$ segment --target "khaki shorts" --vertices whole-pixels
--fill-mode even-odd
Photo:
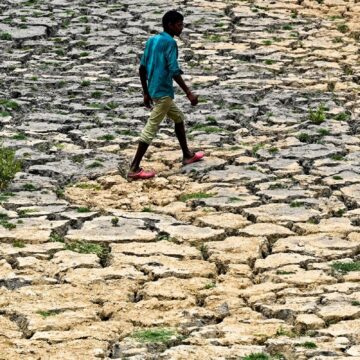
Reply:
[[[172,120],[176,123],[180,123],[184,122],[184,115],[180,109],[176,105],[171,97],[167,96],[154,100],[154,106],[151,113],[149,118],[140,136],[140,141],[145,143],[150,144],[156,135],[160,124],[165,117],[166,116]]]

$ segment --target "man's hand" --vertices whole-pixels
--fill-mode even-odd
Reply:
[[[187,96],[189,100],[190,101],[192,106],[196,106],[198,103],[198,96],[190,92],[190,93],[187,94]]]
[[[151,97],[149,96],[151,95],[145,94],[144,95],[144,103],[145,107],[151,109],[153,105],[153,101]]]

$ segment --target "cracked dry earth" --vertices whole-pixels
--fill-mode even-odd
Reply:
[[[0,135],[4,146],[15,150],[24,167],[0,198],[0,359],[139,359],[360,359],[360,207],[359,64],[360,4],[357,0],[291,1],[168,1],[2,0],[0,5],[1,87]],[[201,103],[193,109],[179,91],[177,102],[187,115],[187,125],[191,146],[206,151],[206,161],[181,167],[181,155],[170,122],[165,121],[143,164],[159,172],[153,181],[128,183],[123,177],[148,114],[141,104],[141,88],[137,70],[146,37],[159,31],[161,16],[171,5],[185,14],[186,29],[179,43],[181,61],[186,80],[199,95]]]

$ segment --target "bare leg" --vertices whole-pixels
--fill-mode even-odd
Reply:
[[[186,135],[185,130],[184,122],[180,122],[182,123],[175,123],[175,131],[176,135],[181,147],[183,154],[184,159],[190,159],[194,155],[189,149],[187,143]]]
[[[140,163],[147,150],[149,146],[149,144],[140,141],[134,158],[131,164],[130,168],[130,172],[132,172],[134,173],[140,170]]]

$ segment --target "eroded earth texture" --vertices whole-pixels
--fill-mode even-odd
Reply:
[[[87,359],[192,359],[317,359],[360,359],[360,202],[359,71],[360,3],[355,0],[294,1],[242,0],[207,1],[71,0],[2,0],[0,4],[0,133],[2,146],[15,150],[24,167],[0,198],[0,359]],[[204,162],[182,167],[180,152],[170,120],[164,122],[142,165],[158,172],[156,179],[145,182],[127,182],[125,174],[136,147],[137,137],[149,116],[143,105],[137,65],[147,37],[160,31],[162,13],[175,7],[185,14],[186,30],[178,41],[184,77],[201,99],[194,109],[179,90],[175,100],[186,114],[190,146],[207,152]]]

